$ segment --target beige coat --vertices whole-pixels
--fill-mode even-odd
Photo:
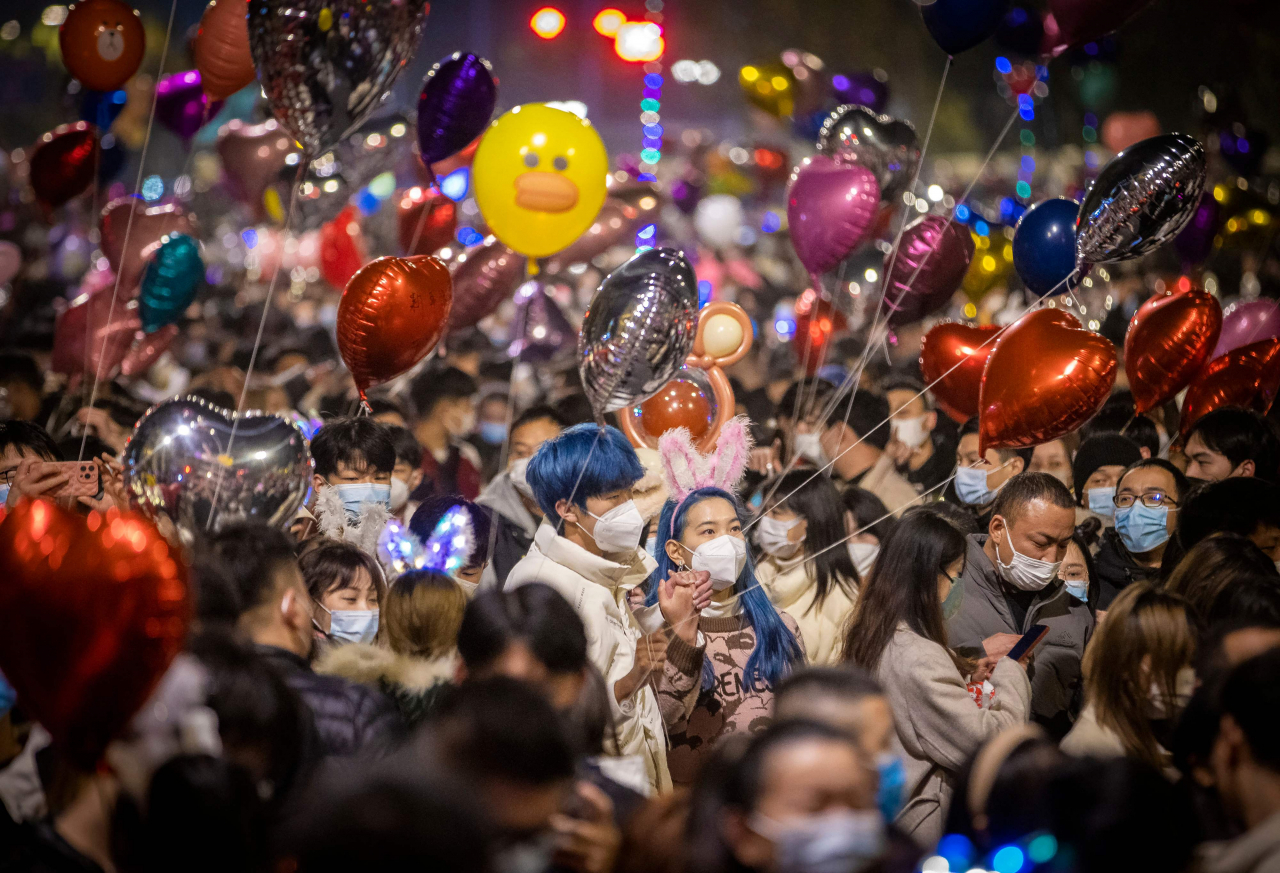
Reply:
[[[908,800],[894,822],[923,847],[933,847],[940,837],[954,790],[957,772],[984,742],[1007,727],[1028,721],[1032,688],[1023,667],[1006,657],[997,662],[989,681],[995,688],[995,698],[988,707],[979,709],[945,647],[913,632],[902,622],[882,653],[875,675],[885,689],[894,714],[896,731],[895,744],[906,766]]]
[[[898,472],[892,459],[886,454],[882,453],[878,459],[857,483],[859,487],[870,492],[879,498],[890,512],[897,516],[910,507],[926,501],[906,479]]]
[[[1071,756],[1104,758],[1125,757],[1127,754],[1119,735],[1098,722],[1095,708],[1090,704],[1084,707],[1071,729],[1059,744],[1062,751]]]
[[[1280,812],[1276,812],[1242,835],[1232,840],[1219,843],[1208,843],[1201,848],[1202,870],[1206,873],[1280,873]]]
[[[842,653],[844,628],[856,603],[856,589],[851,596],[839,587],[833,587],[820,606],[815,605],[816,583],[811,571],[813,566],[801,556],[785,562],[768,555],[755,566],[757,578],[775,606],[793,618],[798,626],[809,664],[828,665],[838,663]]]

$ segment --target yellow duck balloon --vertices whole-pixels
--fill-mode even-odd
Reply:
[[[590,123],[571,112],[532,102],[512,109],[492,123],[478,145],[472,168],[476,201],[489,228],[506,245],[531,259],[548,256],[566,248],[591,226],[605,201],[608,160],[604,144]]]

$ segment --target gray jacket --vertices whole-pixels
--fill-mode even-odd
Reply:
[[[973,658],[985,654],[981,641],[997,633],[1023,634],[1034,624],[1047,624],[1050,632],[1036,650],[1029,671],[1032,690],[1032,718],[1061,737],[1078,711],[1082,656],[1096,622],[1085,604],[1070,596],[1061,582],[1055,579],[1037,595],[1027,612],[1023,626],[1017,627],[1004,594],[1004,584],[995,566],[983,550],[987,534],[969,535],[965,569],[960,578],[964,585],[963,600],[958,612],[947,622],[948,641],[952,648]]]

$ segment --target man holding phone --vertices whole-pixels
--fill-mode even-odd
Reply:
[[[66,498],[90,509],[104,510],[112,506],[125,506],[127,502],[120,481],[120,471],[115,463],[105,458],[87,459],[85,463],[92,465],[92,495],[86,487],[86,478],[79,462],[62,462],[56,444],[44,429],[34,423],[23,421],[0,422],[0,506],[7,510],[15,506],[24,497]]]
[[[1070,728],[1081,679],[1081,658],[1095,623],[1087,606],[1069,595],[1056,573],[1073,535],[1076,505],[1068,489],[1056,478],[1044,473],[1021,473],[1011,478],[995,498],[987,534],[970,535],[965,569],[959,580],[965,587],[962,605],[946,626],[951,647],[972,658],[998,658],[1012,652],[1034,626],[1043,625],[1048,629],[1026,641],[1022,657],[1026,660],[1032,687],[1032,717],[1059,740]]]

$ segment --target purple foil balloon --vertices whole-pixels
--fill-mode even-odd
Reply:
[[[787,212],[792,244],[804,267],[815,277],[833,268],[864,239],[875,221],[881,192],[873,172],[862,165],[841,165],[825,155],[816,155],[804,160],[792,174],[787,194]]]
[[[894,326],[910,324],[945,306],[962,282],[975,251],[974,241],[968,227],[939,215],[925,215],[909,225],[904,231],[885,293],[885,305],[890,310],[889,323]]]
[[[576,347],[576,331],[540,281],[530,280],[520,287],[515,296],[516,316],[513,324],[512,337],[508,350],[510,356],[526,362],[548,362],[562,353],[572,354]]]
[[[201,127],[214,117],[223,105],[222,100],[210,103],[202,88],[200,72],[194,70],[172,74],[162,78],[155,88],[155,116],[158,121],[186,141],[194,137]]]
[[[1271,338],[1280,338],[1280,303],[1269,298],[1233,304],[1224,311],[1222,326],[1217,345],[1210,357],[1211,361],[1232,350]]]
[[[839,73],[832,76],[831,83],[837,102],[841,104],[860,104],[869,108],[877,114],[883,113],[888,100],[888,84],[877,79],[871,71],[860,71],[848,73]]]
[[[1174,245],[1182,260],[1185,268],[1202,264],[1212,251],[1215,237],[1219,228],[1220,208],[1216,199],[1211,194],[1203,196],[1191,220],[1174,239]]]
[[[417,116],[418,142],[422,160],[427,167],[460,151],[482,134],[490,121],[496,104],[496,85],[489,62],[473,54],[457,52],[434,66],[426,75],[418,101]]]

